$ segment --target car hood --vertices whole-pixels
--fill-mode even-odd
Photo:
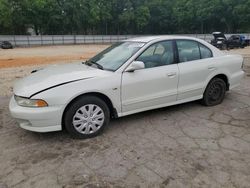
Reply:
[[[93,67],[87,66],[81,63],[73,63],[75,64],[56,65],[50,66],[46,68],[38,70],[26,77],[17,81],[15,85],[13,90],[15,95],[21,96],[24,97],[30,97],[37,93],[47,90],[51,88],[78,81],[83,80],[92,79],[96,77],[99,77],[106,76],[112,73],[113,72],[98,69]]]

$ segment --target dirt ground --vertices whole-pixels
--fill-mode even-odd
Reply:
[[[1,88],[0,92],[0,96],[5,96],[10,94],[12,90],[12,87],[15,81],[16,80],[29,74],[32,70],[43,67],[48,66],[51,64],[70,63],[76,62],[80,62],[88,59],[92,57],[99,52],[108,47],[108,45],[74,45],[72,46],[48,46],[28,48],[18,48],[7,50],[0,49],[0,84]]]
[[[14,80],[29,74],[31,70],[49,63],[59,63],[53,61],[38,65],[34,65],[18,67],[2,68],[0,70],[0,188],[42,188],[46,187],[61,188],[81,188],[86,187],[90,188],[104,187],[119,188],[123,187],[140,188],[235,188],[249,188],[250,181],[250,48],[245,49],[233,50],[226,53],[234,53],[243,54],[245,58],[245,63],[244,67],[246,74],[239,87],[227,93],[225,100],[222,104],[214,107],[204,107],[198,101],[141,113],[114,120],[110,124],[101,136],[87,140],[72,140],[65,131],[44,134],[34,133],[21,129],[16,122],[9,114],[8,105]],[[15,49],[11,51],[0,51],[5,58],[32,58],[31,51],[33,50],[51,57],[60,53],[62,48],[70,50],[70,46],[64,47],[47,47],[31,49]],[[74,56],[80,53],[86,47],[78,46],[72,46],[71,52],[67,51],[66,53],[76,57],[77,62],[81,56]],[[90,53],[95,53],[95,47],[90,47]],[[72,60],[64,59],[62,63],[68,63]],[[57,52],[53,52],[50,48],[55,48]],[[42,49],[46,51],[52,55],[47,55]],[[101,50],[102,46],[96,48]],[[19,51],[19,55],[14,53]]]
[[[73,46],[48,46],[28,48],[18,48],[7,50],[0,49],[0,68],[19,67],[19,66],[32,65],[36,65],[56,63],[65,62],[69,62],[88,59],[108,46],[109,45],[75,45]]]

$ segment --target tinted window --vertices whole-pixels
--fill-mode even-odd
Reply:
[[[182,62],[192,61],[200,59],[200,52],[198,43],[194,41],[186,40],[177,40],[177,45],[179,56],[179,61]]]
[[[212,53],[211,50],[204,46],[205,45],[200,44],[200,48],[201,56],[202,59],[211,58],[212,57]]]
[[[165,49],[163,45],[161,44],[157,45],[157,46],[155,50],[155,53],[154,54],[162,55],[164,53]]]
[[[240,37],[238,36],[234,36],[234,40],[239,40]]]
[[[137,59],[139,61],[140,61],[144,62],[145,66],[145,68],[149,68],[167,65],[175,63],[174,62],[174,53],[173,48],[172,41],[163,41],[165,42],[161,42],[154,44],[145,50]]]

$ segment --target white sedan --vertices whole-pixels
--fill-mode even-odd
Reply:
[[[194,38],[177,36],[153,36],[126,40],[113,45],[89,60],[83,63],[60,65],[34,71],[31,75],[17,82],[14,87],[14,95],[10,102],[9,108],[13,117],[16,118],[22,128],[32,131],[41,132],[59,131],[65,128],[73,137],[80,138],[87,138],[95,136],[102,132],[105,127],[109,124],[110,119],[124,116],[144,111],[178,104],[196,100],[201,100],[204,105],[211,106],[220,104],[224,100],[225,92],[239,85],[244,73],[242,69],[243,63],[243,58],[239,55],[227,55],[222,52],[205,41]]]

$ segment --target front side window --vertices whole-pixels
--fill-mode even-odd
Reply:
[[[103,69],[106,70],[116,71],[118,69],[130,58],[145,45],[145,43],[139,42],[120,42],[113,45],[102,52],[98,54],[94,57],[87,61],[88,65],[97,65]]]
[[[180,63],[185,62],[197,60],[201,59],[200,58],[200,51],[199,47],[198,42],[193,41],[189,40],[177,40],[176,43],[177,43],[177,47],[179,55],[179,61]]]
[[[174,62],[174,57],[173,42],[171,41],[165,41],[161,42],[154,44],[148,48],[135,60],[140,61],[141,61],[145,64],[145,68],[151,68],[156,67],[173,64]]]

